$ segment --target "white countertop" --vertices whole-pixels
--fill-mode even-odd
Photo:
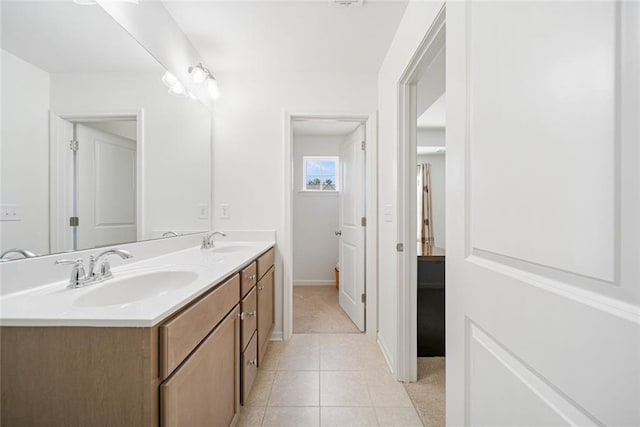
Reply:
[[[215,286],[259,255],[276,244],[272,241],[248,242],[216,242],[216,247],[235,246],[246,246],[246,250],[228,253],[204,250],[194,247],[143,260],[138,262],[128,262],[112,270],[114,278],[79,289],[68,288],[68,279],[0,297],[0,326],[49,326],[126,327],[150,327],[157,324],[185,305]],[[187,285],[168,290],[150,298],[119,304],[114,304],[95,307],[83,307],[78,304],[80,298],[97,289],[116,284],[116,280],[156,271],[187,271],[195,273],[198,277]]]

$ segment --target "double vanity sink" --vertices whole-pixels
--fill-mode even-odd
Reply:
[[[150,425],[199,425],[206,419],[206,425],[227,426],[235,422],[241,404],[250,390],[273,329],[274,319],[274,242],[221,242],[210,248],[192,247],[136,262],[135,256],[113,269],[111,278],[79,288],[70,287],[68,279],[3,296],[0,300],[2,400],[1,425]]]

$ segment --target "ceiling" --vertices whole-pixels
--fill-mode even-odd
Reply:
[[[2,48],[20,58],[48,72],[74,72],[157,71],[162,69],[152,56],[109,16],[98,6],[80,6],[70,1],[12,1],[2,0],[1,31]]]
[[[444,128],[446,125],[446,94],[442,94],[417,120],[417,128]]]
[[[335,120],[331,119],[319,119],[301,120],[299,119],[292,122],[293,134],[297,136],[347,136],[357,128],[361,122]]]
[[[259,70],[265,72],[351,72],[376,73],[381,65],[407,5],[407,1],[365,1],[364,5],[347,7],[331,6],[327,0],[310,1],[164,1],[166,8],[214,72],[242,72]]]

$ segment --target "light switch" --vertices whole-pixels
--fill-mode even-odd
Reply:
[[[220,218],[223,219],[230,219],[230,205],[228,204],[221,204],[220,207]]]
[[[21,206],[13,204],[8,204],[4,205],[0,205],[0,221],[22,221],[21,210]]]
[[[202,219],[205,220],[209,218],[209,205],[207,204],[200,204],[198,208],[198,219]]]

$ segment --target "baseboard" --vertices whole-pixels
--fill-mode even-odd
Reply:
[[[379,333],[377,335],[377,343],[390,370],[395,377],[395,368],[392,362],[393,359],[391,358],[387,347],[383,339]]]
[[[294,280],[293,282],[293,286],[335,286],[336,284],[335,280]]]
[[[281,331],[273,331],[271,337],[270,336],[270,341],[282,341],[283,339],[283,332]]]

